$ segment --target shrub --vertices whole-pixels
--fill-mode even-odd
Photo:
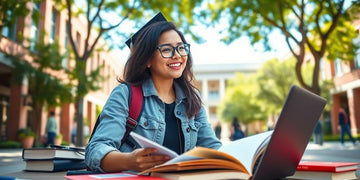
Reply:
[[[0,142],[0,148],[3,149],[19,148],[21,148],[21,143],[16,141],[4,141]]]

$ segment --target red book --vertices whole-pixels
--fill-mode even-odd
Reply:
[[[147,176],[139,175],[128,173],[106,173],[104,174],[92,174],[74,175],[69,175],[63,176],[68,180],[100,180],[98,179],[107,180],[134,180],[138,179],[145,180],[168,180],[164,178]]]
[[[316,171],[335,172],[343,172],[357,170],[360,163],[352,162],[326,162],[320,161],[322,162],[316,161],[302,161],[298,164],[297,169],[297,171]]]

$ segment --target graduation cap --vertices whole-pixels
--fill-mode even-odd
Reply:
[[[133,44],[138,36],[141,31],[150,25],[154,23],[163,21],[167,21],[166,19],[160,11],[158,14],[157,14],[141,28],[134,34],[132,35],[130,39],[129,39],[125,42],[127,46],[131,49],[132,49]]]

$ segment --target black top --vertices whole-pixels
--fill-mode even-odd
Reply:
[[[184,139],[181,126],[181,122],[175,116],[174,112],[175,106],[175,102],[171,104],[165,104],[165,119],[166,125],[165,136],[163,144],[166,147],[180,154],[183,152],[184,144]]]

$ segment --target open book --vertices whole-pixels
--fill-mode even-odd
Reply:
[[[217,150],[201,147],[197,147],[180,155],[174,155],[174,152],[165,147],[147,139],[133,132],[129,133],[138,144],[145,148],[149,148],[150,147],[158,149],[160,154],[168,155],[173,158],[165,163],[146,170],[139,173],[141,174],[159,172],[164,172],[204,170],[230,170],[236,172],[240,172],[244,174],[244,177],[251,177],[257,161],[260,159],[261,155],[264,151],[269,140],[272,134],[272,130],[262,133],[234,141],[222,146],[219,150]]]

